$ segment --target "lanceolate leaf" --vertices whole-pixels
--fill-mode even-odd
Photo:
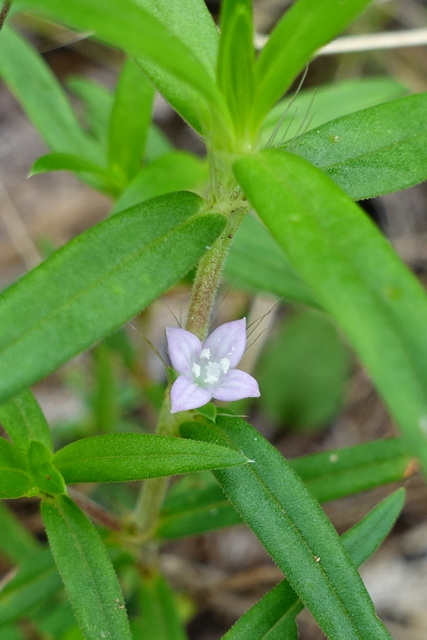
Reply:
[[[9,499],[22,497],[31,492],[34,487],[34,483],[29,472],[26,456],[16,447],[3,437],[0,437],[0,499]]]
[[[188,640],[188,636],[185,632],[177,610],[177,605],[174,594],[164,577],[156,572],[144,575],[140,580],[139,599],[142,613],[138,628],[140,638],[152,638],[156,640]]]
[[[24,561],[10,579],[6,576],[4,585],[0,592],[0,627],[26,615],[36,605],[44,601],[51,599],[53,595],[61,589],[61,580],[52,558],[51,551],[45,548]],[[0,636],[3,637],[3,632],[0,628]]]
[[[170,436],[162,436],[151,434],[112,434],[75,441],[57,452],[54,457],[53,461],[58,470],[63,474],[66,483],[97,482],[121,482],[190,472],[198,470],[245,464],[247,461],[245,457],[226,448],[182,439]]]
[[[124,601],[118,580],[105,548],[95,528],[75,504],[66,495],[53,500],[42,501],[41,511],[54,558],[62,578],[77,620],[86,640],[97,640],[101,638],[127,640],[131,639]]]
[[[208,181],[208,165],[195,155],[181,151],[172,151],[154,160],[142,168],[115,203],[112,213],[117,213],[148,199],[176,191],[196,189]]]
[[[182,40],[191,51],[205,66],[212,78],[215,74],[215,67],[218,45],[218,30],[204,0],[180,0],[172,3],[168,0],[138,0],[138,3],[153,15],[157,16],[176,36]]]
[[[139,4],[162,22],[180,40],[203,65],[205,74],[211,78],[215,79],[215,68],[218,46],[218,30],[208,10],[204,0],[181,0],[177,2],[170,2],[170,0],[138,0]],[[146,58],[140,58],[140,61],[148,75],[168,101],[199,133],[203,134],[202,112],[205,107],[200,104],[200,99],[196,92],[189,86],[184,84],[164,67],[155,64]]]
[[[46,446],[41,443],[36,441],[31,441],[28,453],[29,466],[33,477],[38,488],[44,493],[51,495],[61,494],[66,492],[64,481],[61,475],[52,463],[52,452]]]
[[[331,84],[304,90],[281,101],[269,112],[264,121],[262,129],[262,141],[269,146],[278,145],[290,140],[307,131],[319,127],[328,122],[363,109],[375,106],[383,102],[401,97],[409,92],[401,83],[389,77],[378,76],[374,77],[335,81]]]
[[[253,31],[252,0],[225,0],[222,4],[220,26],[221,33],[219,46],[217,66],[217,77],[219,85],[229,106],[234,122],[235,129],[238,141],[245,142],[245,138],[250,136],[249,131],[250,125],[249,116],[253,101],[254,81],[254,62]]]
[[[237,622],[228,633],[223,636],[223,640],[285,640],[292,640],[297,637],[297,630],[294,617],[302,610],[303,605],[287,580],[284,580],[269,592],[241,618]],[[342,536],[343,547],[357,566],[363,563],[381,544],[393,525],[403,506],[404,500],[404,490],[400,489],[378,505],[356,525]]]
[[[353,564],[343,548],[337,533],[317,502],[306,489],[302,481],[293,471],[279,452],[248,424],[236,417],[219,417],[216,424],[196,425],[187,423],[182,431],[191,437],[223,444],[246,455],[253,462],[241,468],[215,471],[215,475],[228,497],[280,568],[286,575],[291,585],[315,618],[330,640],[390,640],[390,635],[377,617],[365,588]]]
[[[44,11],[78,29],[89,30],[101,39],[114,46],[121,48],[130,55],[138,58],[147,74],[160,89],[165,88],[166,97],[191,124],[201,131],[202,125],[207,123],[209,106],[216,110],[218,116],[227,120],[228,116],[222,97],[216,87],[212,73],[207,65],[201,62],[196,56],[175,34],[172,30],[139,3],[132,0],[105,0],[101,3],[97,0],[75,0],[65,3],[60,0],[27,0],[25,5],[38,11]]]
[[[298,0],[285,14],[281,21],[277,24],[257,61],[256,68],[256,92],[254,106],[254,120],[257,125],[266,115],[275,102],[283,95],[297,75],[309,61],[317,49],[325,44],[349,24],[371,0],[324,0],[320,2],[316,0]]]
[[[270,149],[252,157],[239,160],[236,165],[237,175],[247,195],[296,270],[309,286],[324,308],[331,314],[346,333],[402,430],[410,453],[421,460],[423,468],[427,472],[426,426],[427,422],[427,296],[417,281],[401,262],[388,243],[359,207],[319,170],[297,156]]]
[[[39,441],[45,445],[48,449],[52,449],[52,440],[50,430],[45,417],[36,399],[31,391],[28,389],[23,391],[6,403],[0,406],[0,421],[14,443],[18,448],[25,452],[28,448],[31,440]]]
[[[99,160],[99,148],[82,130],[66,96],[56,78],[38,53],[17,34],[5,26],[1,32],[0,45],[0,74],[11,90],[18,98],[29,117],[49,147],[53,150],[87,156],[93,161]]]
[[[333,120],[286,144],[284,148],[305,158],[321,169],[355,201],[407,188],[427,179],[427,93],[421,93],[392,101]]]
[[[406,450],[402,439],[392,439],[380,440],[341,449],[331,450],[288,460],[290,467],[297,472],[311,492],[320,503],[344,497],[393,482],[402,481],[416,471],[416,464]],[[240,523],[242,519],[224,495],[223,491],[204,474],[200,474],[195,478],[184,478],[175,484],[168,493],[163,508],[157,533],[160,538],[170,539],[193,535]]]
[[[108,130],[113,101],[113,95],[110,89],[95,81],[87,77],[81,76],[71,76],[67,78],[67,86],[83,103],[84,107],[83,112],[83,118],[90,132],[100,144],[106,157],[108,142]]]
[[[289,464],[303,479],[306,485],[317,499],[321,502],[325,502],[384,485],[391,482],[402,481],[417,470],[414,458],[410,456],[405,446],[405,441],[401,437],[374,441],[351,447],[323,452],[290,460]]]
[[[6,504],[0,501],[0,548],[1,554],[11,561],[16,563],[20,563],[25,560],[32,558],[41,548],[41,546],[37,539],[28,531]]]
[[[124,65],[117,86],[110,120],[108,157],[110,171],[117,175],[117,181],[122,187],[121,191],[140,169],[151,119],[152,105],[154,97],[154,87],[137,65],[132,59],[127,59]]]
[[[224,226],[224,217],[218,214],[201,214],[204,202],[194,194],[182,192],[156,199],[128,210],[103,222],[76,238],[0,295],[0,401],[4,401],[23,387],[33,383],[73,356],[120,326],[181,278],[196,262],[216,238]]]
[[[40,157],[36,160],[31,169],[30,176],[52,171],[71,171],[79,173],[92,173],[106,178],[106,169],[98,164],[87,159],[86,157],[75,154],[54,152]]]

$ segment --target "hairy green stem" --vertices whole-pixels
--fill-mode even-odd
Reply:
[[[246,211],[246,206],[240,197],[229,196],[220,199],[214,198],[218,205],[211,208],[215,211],[220,210],[227,218],[227,223],[221,235],[207,251],[200,261],[193,285],[186,325],[186,329],[198,336],[200,340],[204,340],[208,332],[213,307],[220,282],[225,261],[236,231],[242,220]],[[163,477],[149,479],[144,482],[137,503],[134,514],[134,520],[143,538],[147,540],[154,534],[157,527],[164,498],[166,494],[169,478]],[[156,433],[163,435],[176,435],[178,426],[182,419],[179,415],[171,414],[170,409],[170,385],[168,385],[159,418]],[[226,192],[230,194],[234,191],[227,182]]]
[[[239,207],[229,212],[227,224],[222,234],[200,260],[193,286],[187,318],[186,329],[197,336],[202,341],[206,338],[210,323],[211,315],[217,292],[220,283],[225,261],[236,231],[242,220],[245,213],[245,207]]]
[[[157,526],[161,509],[166,493],[169,481],[169,477],[158,477],[148,479],[144,481],[137,503],[135,511],[135,521],[138,527],[140,534],[145,538],[149,538],[154,533]]]

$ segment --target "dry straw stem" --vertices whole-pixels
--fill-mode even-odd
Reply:
[[[398,31],[339,37],[317,51],[316,56],[327,55],[377,50],[384,50],[417,46],[422,46],[427,44],[427,28],[421,28],[417,29],[403,30]],[[257,35],[255,39],[255,46],[258,50],[263,48],[269,36]]]

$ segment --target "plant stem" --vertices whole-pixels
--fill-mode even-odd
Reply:
[[[202,342],[206,338],[208,331],[213,307],[220,282],[225,261],[235,233],[242,220],[245,213],[245,208],[241,206],[230,211],[228,215],[228,222],[223,232],[213,245],[200,260],[193,286],[187,318],[186,329],[197,336]]]
[[[150,534],[154,533],[157,526],[161,509],[167,489],[169,481],[169,477],[159,477],[148,479],[144,481],[137,503],[135,511],[135,521],[138,526],[139,533],[146,538],[150,538]]]
[[[227,217],[227,223],[224,230],[220,236],[200,260],[193,285],[186,325],[186,329],[198,336],[200,340],[204,340],[208,332],[212,311],[226,258],[236,231],[242,220],[247,209],[247,204],[241,200],[240,193],[236,192],[234,180],[231,176],[230,165],[227,171],[217,173],[212,181],[214,195],[213,200],[216,204],[212,206],[212,211],[219,211]],[[159,519],[161,509],[167,489],[169,478],[165,477],[148,479],[144,481],[137,503],[134,514],[134,520],[143,538],[148,539],[155,532]],[[176,435],[179,423],[182,422],[182,415],[170,413],[170,384],[166,390],[165,397],[160,413],[156,433],[160,435]]]
[[[138,528],[141,535],[148,538],[154,531],[157,525],[161,509],[169,481],[169,477],[160,477],[156,478],[151,478],[144,481],[139,495],[134,514],[134,520]],[[170,413],[170,385],[168,385],[160,412],[156,433],[159,435],[175,435],[179,420],[175,415]]]

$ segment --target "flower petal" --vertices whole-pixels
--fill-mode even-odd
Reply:
[[[169,327],[165,330],[167,339],[169,356],[173,366],[179,374],[190,374],[191,370],[192,364],[199,356],[202,348],[202,344],[198,337],[191,333],[183,329],[174,327]]]
[[[246,318],[229,322],[218,327],[207,339],[203,345],[203,349],[209,349],[211,353],[210,360],[218,362],[223,358],[227,358],[230,362],[230,367],[233,368],[238,364],[242,357],[246,346]]]
[[[221,385],[212,391],[213,398],[224,401],[234,401],[249,397],[259,397],[260,395],[259,387],[257,381],[252,376],[245,372],[238,370],[232,370],[227,375]]]
[[[199,387],[188,378],[184,376],[179,376],[171,388],[171,413],[195,409],[204,405],[209,402],[212,397],[210,391]]]

